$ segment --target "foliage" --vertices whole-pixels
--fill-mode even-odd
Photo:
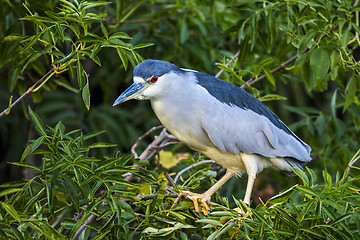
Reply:
[[[40,155],[42,160],[39,166],[20,161],[12,164],[35,170],[37,176],[32,179],[6,183],[0,186],[4,189],[0,193],[4,200],[1,204],[0,234],[3,239],[98,239],[141,239],[148,238],[185,239],[197,235],[209,239],[291,239],[356,239],[360,237],[360,198],[359,177],[350,177],[346,171],[341,179],[339,172],[334,182],[327,171],[323,171],[324,184],[319,184],[316,175],[311,169],[307,168],[307,174],[299,170],[294,170],[303,181],[303,185],[297,185],[250,210],[243,202],[235,199],[236,204],[247,214],[240,214],[230,208],[226,197],[221,200],[222,205],[213,206],[212,211],[209,216],[194,212],[192,203],[185,199],[172,208],[175,198],[168,197],[175,191],[166,185],[170,184],[163,174],[142,166],[129,155],[122,155],[116,151],[112,157],[97,158],[93,156],[94,149],[112,147],[113,145],[99,142],[89,143],[95,136],[104,133],[100,131],[86,134],[78,130],[67,132],[61,122],[54,127],[45,128],[36,113],[28,109],[39,135],[24,151],[22,161],[30,154]],[[124,179],[125,174],[135,174],[138,180],[130,182]],[[197,178],[196,182],[210,180],[209,176],[204,179]],[[204,172],[207,168],[202,167],[196,172]],[[179,189],[187,188],[186,184]]]
[[[12,1],[0,0],[0,82],[0,109],[5,109],[21,96],[30,95],[0,116],[0,158],[1,206],[0,233],[4,238],[25,239],[71,238],[84,229],[82,238],[189,238],[204,237],[213,238],[328,239],[359,239],[359,182],[354,167],[349,177],[347,168],[350,160],[359,149],[360,122],[359,37],[359,1],[320,1],[316,0],[244,1],[193,0],[183,1],[128,1],[122,0],[110,1],[60,0]],[[168,171],[171,176],[188,166],[205,158],[195,154],[165,168],[155,161],[145,162],[125,154],[144,131],[159,124],[147,103],[127,103],[118,108],[112,108],[111,103],[128,84],[132,76],[130,69],[145,58],[156,58],[170,61],[180,66],[214,74],[220,69],[224,71],[220,78],[238,85],[242,85],[257,98],[264,102],[306,142],[312,147],[313,160],[306,174],[297,172],[304,185],[298,184],[298,178],[289,178],[273,171],[267,171],[258,177],[253,205],[248,214],[240,215],[229,209],[237,205],[241,206],[246,179],[234,179],[238,184],[229,183],[212,199],[221,206],[214,206],[211,215],[205,216],[194,212],[189,201],[184,200],[171,210],[174,198],[165,196],[173,194],[164,175]],[[188,177],[177,188],[202,192],[218,179],[216,167],[208,164],[196,167],[186,173]],[[267,183],[273,191],[283,193],[262,204],[258,200]],[[180,145],[167,149],[170,157],[188,150]],[[137,176],[134,182],[126,182],[123,175],[127,172]],[[143,141],[137,150],[147,147]],[[32,142],[36,130],[40,135]],[[145,201],[141,194],[151,197]],[[113,151],[114,142],[118,151]]]

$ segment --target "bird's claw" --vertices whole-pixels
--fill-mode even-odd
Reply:
[[[209,197],[204,194],[199,194],[188,191],[184,191],[178,195],[181,197],[184,197],[189,199],[193,202],[194,206],[196,212],[203,212],[205,216],[206,215],[207,215],[210,210],[210,207],[209,207],[207,202],[210,200]],[[201,206],[203,206],[204,210],[203,211],[200,207]],[[200,206],[199,205],[200,202]]]
[[[210,202],[210,196],[209,196],[206,194],[199,194],[188,191],[182,191],[184,192],[180,192],[174,202],[170,209],[174,208],[181,198],[185,198],[189,199],[193,202],[194,206],[196,212],[201,212],[205,215],[207,215],[210,210],[211,210],[209,206],[210,205],[214,205],[215,203]],[[202,211],[201,207],[201,205],[204,209]],[[199,205],[200,202],[200,207]]]

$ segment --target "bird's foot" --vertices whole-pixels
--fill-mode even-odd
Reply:
[[[181,198],[185,198],[189,199],[193,202],[194,206],[196,212],[203,212],[205,216],[206,215],[207,215],[210,210],[210,208],[208,204],[208,202],[210,199],[210,197],[208,195],[204,194],[199,194],[188,191],[184,191],[180,193],[179,193],[178,197],[175,201],[172,207],[177,204],[177,203]],[[202,205],[203,209],[203,210],[200,208]]]

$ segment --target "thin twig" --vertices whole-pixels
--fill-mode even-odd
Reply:
[[[138,195],[141,199],[142,201],[149,200],[156,198],[160,195],[158,194],[150,194],[146,195]],[[177,198],[178,196],[177,192],[176,194],[166,194],[165,193],[164,198]]]
[[[135,158],[138,158],[142,160],[147,160],[154,156],[159,150],[160,149],[156,149],[156,145],[157,146],[167,139],[174,139],[174,137],[166,132],[166,129],[162,126],[156,126],[158,127],[154,127],[151,129],[137,140],[137,141],[132,148],[132,154],[133,152]],[[140,157],[139,155],[138,157],[136,153],[134,153],[136,148],[141,140],[142,139],[154,130],[162,128],[163,128],[159,136],[155,137],[155,138],[146,148],[141,154]],[[127,173],[123,175],[125,181],[131,181],[134,176],[132,173]],[[133,167],[132,169],[138,169]]]
[[[80,226],[72,239],[73,240],[77,239],[79,235],[83,232],[84,232],[87,227],[87,225],[88,225],[96,219],[96,215],[91,215],[83,222],[82,226]]]
[[[283,62],[278,66],[270,71],[271,74],[275,73],[284,68],[288,65],[296,60],[299,57],[296,53],[296,55],[287,60],[288,61]],[[259,78],[254,79],[252,78],[245,83],[247,84],[244,84],[241,86],[244,90],[247,86],[251,86],[260,81],[266,78],[265,74],[263,74],[258,77]],[[317,39],[315,41],[316,44],[320,42],[323,38],[338,28],[338,24],[335,24],[330,30],[322,35]],[[304,53],[308,52],[311,48],[307,47],[303,52]]]
[[[169,145],[179,144],[181,142],[177,141],[176,142],[174,141],[168,141],[170,142],[165,141],[167,142],[160,144],[162,145],[156,146],[154,146],[151,150],[159,149],[163,149],[165,147]]]
[[[270,71],[271,75],[272,74],[284,68],[289,64],[295,61],[298,57],[297,53],[296,55],[292,57],[286,61],[282,63],[278,66]],[[266,78],[265,74],[263,74],[258,77],[259,78],[253,79],[253,78],[247,81],[246,84],[244,84],[240,87],[244,89],[248,86],[251,86],[260,81]],[[304,52],[304,53],[310,49],[308,48],[306,48]]]
[[[60,215],[57,216],[55,220],[51,225],[54,229],[56,226],[60,221],[60,219],[61,221],[66,212],[66,210],[63,210]]]
[[[354,7],[358,5],[359,1],[360,0],[356,0],[353,6],[354,6]]]
[[[50,75],[54,73],[56,67],[54,66],[53,68],[48,71],[45,75],[30,87],[30,88],[11,104],[11,106],[7,108],[0,114],[0,118],[2,117],[8,112],[16,105],[21,101],[30,93],[40,84],[47,79]]]
[[[358,160],[359,162],[360,158],[360,154],[359,156],[349,163],[348,167],[347,168],[347,175],[348,175],[353,165],[354,166],[357,162]]]
[[[166,130],[165,127],[161,132],[159,136],[155,137],[155,138],[151,144],[149,144],[139,157],[139,159],[143,159],[142,160],[146,159],[149,154],[154,151],[154,149],[154,147],[158,145],[168,137],[168,133],[167,135]],[[159,151],[157,150],[155,150],[155,151]]]
[[[144,134],[138,138],[134,145],[133,145],[131,149],[131,153],[133,154],[135,158],[138,158],[138,156],[136,152],[136,149],[141,141],[151,133],[156,130],[163,128],[165,127],[161,125],[159,126],[157,126],[153,127]]]
[[[214,76],[218,78],[224,71],[224,69],[222,69]],[[231,64],[232,64],[234,60],[232,59],[230,59],[230,61],[224,65],[227,67]],[[233,58],[237,58],[239,56],[240,52],[239,50],[233,57]]]
[[[204,164],[213,163],[217,163],[213,160],[205,160],[198,162],[191,165],[185,168],[179,172],[176,176],[174,180],[175,185],[176,184],[182,174],[187,171],[191,169],[196,167],[197,166]]]
[[[177,189],[177,187],[174,181],[169,174],[170,173],[165,172],[164,174],[170,184],[176,189]]]

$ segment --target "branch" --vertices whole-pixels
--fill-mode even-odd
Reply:
[[[288,61],[283,62],[277,67],[271,70],[270,73],[272,74],[284,68],[288,65],[293,62],[299,57],[297,53],[296,55],[287,60]],[[252,78],[245,83],[247,84],[244,84],[241,86],[244,90],[247,86],[251,86],[260,81],[266,78],[265,74],[263,74],[256,78],[257,79]],[[325,33],[322,35],[316,40],[315,41],[316,44],[320,42],[324,37],[331,33],[338,28],[338,24],[336,24],[326,33]],[[311,48],[307,47],[303,52],[304,53],[308,52]]]
[[[191,165],[185,168],[179,172],[176,176],[174,180],[175,185],[176,184],[178,180],[183,173],[196,167],[197,166],[204,164],[213,163],[217,163],[213,160],[204,160],[199,162],[198,162]]]
[[[150,200],[158,197],[159,194],[150,194],[146,195],[139,195],[139,197],[140,197],[142,201]],[[164,198],[176,198],[180,195],[177,193],[173,194],[166,194],[165,193]]]
[[[360,159],[360,154],[359,156],[355,158],[355,159],[350,162],[347,168],[347,175],[349,175],[350,171],[353,165],[354,166]]]
[[[171,177],[168,172],[165,172],[164,174],[170,184],[176,189],[177,189],[176,183],[174,181]]]
[[[137,152],[136,154],[136,149],[141,141],[151,133],[154,131],[165,127],[161,125],[159,126],[157,126],[153,127],[144,134],[138,138],[134,145],[133,145],[131,149],[131,153],[133,154],[135,158],[139,158]]]
[[[224,71],[224,69],[222,69],[214,76],[218,78]],[[227,67],[231,64],[233,63],[233,59],[230,59],[230,61],[224,65]],[[239,50],[233,57],[233,58],[237,58],[239,56],[240,52]]]
[[[24,93],[14,102],[0,114],[0,118],[4,116],[4,115],[8,115],[11,109],[12,108],[25,98],[28,94],[32,92],[36,87],[47,79],[53,74],[55,73],[55,68],[56,68],[55,66],[50,70],[39,80],[35,83]]]
[[[78,229],[77,231],[72,239],[73,240],[77,239],[79,235],[83,233],[89,224],[96,219],[96,215],[90,215],[83,223]]]
[[[169,134],[168,134],[166,129],[164,128],[161,132],[159,136],[155,137],[154,141],[150,144],[147,147],[139,157],[139,159],[146,160],[150,159],[153,156],[158,152],[162,149],[160,149],[156,147],[160,144],[165,144],[170,140],[176,139],[176,138]]]
[[[144,134],[138,138],[138,139],[131,149],[131,151],[134,155],[135,158],[138,158],[142,160],[147,160],[151,159],[154,155],[160,151],[161,149],[159,145],[163,147],[169,144],[170,144],[169,140],[176,140],[176,138],[170,134],[167,133],[165,128],[162,126],[157,126],[152,128]],[[163,127],[163,129],[158,137],[157,135],[155,138],[146,148],[141,154],[142,155],[138,156],[135,150],[136,148],[139,144],[141,140],[147,136],[152,132]],[[135,176],[131,173],[127,173],[123,175],[125,177],[124,180],[129,181]],[[137,169],[133,167],[132,169]]]

